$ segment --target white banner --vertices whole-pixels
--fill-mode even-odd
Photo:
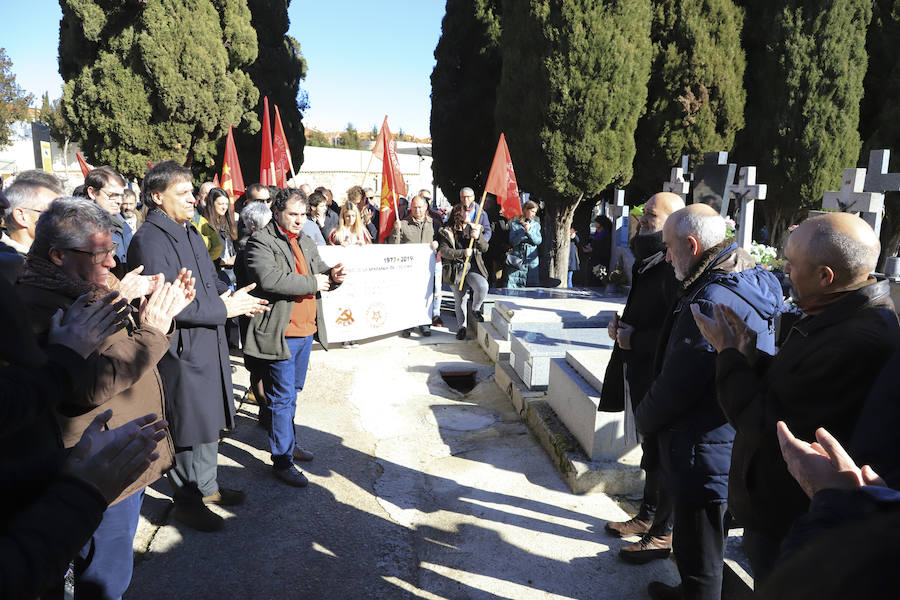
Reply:
[[[412,327],[431,323],[435,254],[428,244],[376,244],[363,246],[321,246],[317,248],[322,259],[329,265],[343,264],[347,274],[345,282],[335,290],[321,293],[328,343],[364,339],[399,331]]]

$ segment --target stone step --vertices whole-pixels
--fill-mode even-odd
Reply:
[[[596,392],[598,396],[602,389],[603,381],[612,352],[608,349],[596,350],[572,349],[566,352],[565,360]]]
[[[477,340],[479,345],[493,362],[497,363],[501,361],[508,362],[510,350],[510,342],[499,335],[492,323],[488,322],[478,323],[477,332]]]
[[[495,363],[494,380],[500,388],[504,391],[519,414],[523,415],[528,404],[533,401],[537,400],[541,400],[545,398],[545,393],[541,391],[531,390],[522,382],[509,363],[504,361]]]
[[[554,358],[564,358],[568,350],[581,348],[594,349],[612,349],[612,343],[605,326],[600,328],[572,328],[563,323],[561,327],[536,331],[530,329],[514,330],[510,343],[510,363],[525,384],[531,389],[545,389],[549,382],[550,360]]]
[[[623,460],[632,464],[640,464],[640,448],[629,416],[624,412],[611,413],[597,411],[600,401],[599,392],[569,364],[566,359],[552,359],[550,365],[550,381],[547,394],[547,401],[561,421],[572,433],[589,459],[594,460],[614,461]]]
[[[497,300],[491,315],[491,322],[501,336],[508,339],[512,331],[523,325],[545,324],[550,327],[558,327],[562,324],[571,328],[596,328],[605,327],[612,318],[613,313],[621,309],[621,303],[598,300],[572,300],[565,301],[555,300],[556,306],[538,306],[505,300]]]

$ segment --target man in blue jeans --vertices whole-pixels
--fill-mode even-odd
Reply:
[[[344,270],[341,264],[330,267],[320,258],[314,241],[302,234],[307,205],[305,196],[297,189],[284,189],[278,193],[272,205],[273,218],[266,227],[254,232],[246,246],[247,273],[251,282],[258,284],[254,294],[269,301],[272,311],[264,317],[257,315],[251,318],[244,343],[245,359],[257,363],[271,410],[271,423],[269,439],[275,477],[294,487],[305,487],[308,481],[304,474],[294,467],[294,460],[310,461],[314,455],[298,445],[295,438],[294,423],[297,392],[303,389],[314,335],[318,334],[319,342],[327,349],[318,292],[328,290],[344,280]]]

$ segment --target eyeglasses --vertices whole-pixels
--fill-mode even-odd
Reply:
[[[109,200],[121,202],[124,197],[124,193],[111,194],[105,189],[98,190],[103,193]]]
[[[92,264],[100,264],[105,261],[108,256],[114,255],[118,247],[118,243],[113,243],[113,245],[109,248],[95,252],[74,248],[64,249],[71,252],[92,256]]]

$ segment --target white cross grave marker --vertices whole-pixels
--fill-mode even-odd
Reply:
[[[739,246],[749,252],[752,241],[752,234],[755,200],[762,200],[766,198],[767,190],[767,184],[756,184],[756,166],[749,166],[740,168],[738,183],[729,188],[730,193],[740,204],[740,210],[737,237]]]
[[[663,183],[663,191],[677,194],[681,196],[683,201],[687,204],[687,199],[690,189],[691,175],[688,171],[688,156],[682,156],[681,161],[681,167],[672,167],[669,181]]]
[[[860,217],[872,226],[876,234],[879,236],[884,204],[884,194],[880,192],[864,192],[866,177],[866,169],[856,168],[843,169],[842,185],[840,191],[826,191],[823,196],[822,205],[823,209],[837,210],[841,212],[861,213]]]

